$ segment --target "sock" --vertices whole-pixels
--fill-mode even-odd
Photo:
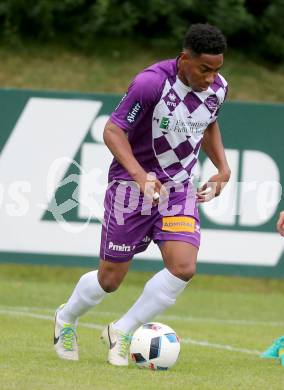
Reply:
[[[97,277],[98,271],[97,270],[86,273],[82,276],[76,286],[72,294],[66,304],[63,308],[58,314],[59,320],[68,323],[75,324],[76,320],[87,311],[94,306],[100,303],[106,294],[100,285]]]
[[[141,295],[138,299],[126,314],[114,324],[114,328],[126,333],[132,333],[141,325],[150,321],[157,315],[163,312],[167,308],[174,304],[178,295],[182,292],[188,283],[171,274],[166,268],[156,274],[147,282]]]

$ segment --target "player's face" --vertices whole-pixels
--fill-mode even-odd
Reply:
[[[218,72],[223,64],[223,54],[219,54],[215,55],[209,54],[193,55],[187,51],[182,53],[179,59],[178,70],[178,75],[182,82],[191,87],[194,91],[199,92],[206,90],[213,82]]]

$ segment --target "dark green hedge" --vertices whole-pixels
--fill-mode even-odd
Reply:
[[[48,39],[66,39],[70,42],[82,47],[86,47],[102,37],[129,37],[133,39],[148,39],[152,41],[158,41],[173,45],[179,46],[183,35],[189,25],[196,22],[207,22],[217,25],[226,35],[231,47],[246,50],[250,53],[262,54],[267,59],[280,61],[284,59],[284,0],[136,0],[132,1],[120,0],[0,0],[0,23],[2,36],[9,41],[31,37],[41,41]]]

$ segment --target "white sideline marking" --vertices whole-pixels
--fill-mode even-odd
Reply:
[[[237,348],[229,345],[225,345],[213,343],[206,341],[199,341],[188,338],[183,338],[185,339],[181,339],[181,343],[188,344],[199,345],[199,346],[212,348],[225,350],[229,351],[238,352],[256,355],[260,354],[259,351],[242,348]],[[30,312],[24,311],[14,310],[0,309],[0,314],[4,315],[19,316],[27,317],[44,320],[53,321],[55,317],[42,314],[28,313]],[[101,330],[105,327],[98,324],[86,323],[80,322],[80,326],[86,328]]]
[[[250,325],[254,325],[278,327],[284,327],[284,321],[268,321],[254,320],[232,319],[233,320],[227,319],[213,318],[185,316],[173,315],[160,315],[159,318],[163,320],[172,320],[188,322],[213,323],[219,324],[238,325],[243,325],[245,326]],[[42,312],[54,313],[55,309],[50,308],[34,307],[26,307],[4,306],[0,305],[0,310],[7,310],[11,311],[16,310],[29,312],[38,310]],[[121,316],[121,313],[117,312],[102,311],[96,310],[93,314],[98,317],[107,316],[116,317]]]
[[[238,319],[234,320],[226,319],[208,318],[204,317],[192,317],[190,316],[186,317],[174,315],[166,315],[160,317],[163,318],[167,320],[176,320],[192,322],[197,322],[214,323],[218,324],[239,325],[245,325],[243,326],[252,325],[273,326],[284,326],[284,322],[278,321],[271,321],[249,320],[241,320],[243,319],[238,320]]]
[[[199,341],[188,338],[185,338],[181,339],[181,342],[185,344],[191,344],[201,346],[208,347],[225,350],[236,352],[240,352],[249,354],[258,355],[261,353],[260,351],[247,349],[245,348],[238,348],[227,345],[212,343],[209,342],[204,340],[205,341]]]
[[[4,310],[0,309],[0,315],[2,314],[7,315],[29,317],[37,319],[41,319],[50,321],[54,321],[54,316],[50,316],[41,314],[30,313],[25,311]],[[96,330],[101,330],[105,327],[104,326],[96,324],[82,323],[80,323],[80,326],[87,328],[98,329]]]

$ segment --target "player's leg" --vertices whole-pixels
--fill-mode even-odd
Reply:
[[[176,241],[165,241],[160,244],[160,248],[164,262],[166,267],[152,277],[146,284],[142,293],[138,299],[125,315],[124,315],[117,321],[111,324],[105,329],[102,337],[109,340],[109,354],[108,361],[114,365],[128,365],[128,349],[132,333],[142,324],[150,321],[156,316],[175,303],[176,299],[186,286],[193,275],[195,271],[198,248],[188,242]]]
[[[127,272],[129,267],[130,261],[118,262],[110,262],[105,260],[101,260],[98,270],[91,271],[85,274],[81,277],[66,304],[61,306],[56,312],[55,320],[54,341],[55,350],[60,358],[71,360],[78,360],[78,348],[77,343],[76,328],[79,317],[98,304],[102,301],[106,294],[114,291],[118,288]]]
[[[116,328],[114,323],[110,323],[103,331],[101,337],[102,341],[109,347],[107,360],[112,364],[119,366],[128,366],[128,352],[131,339],[128,333]],[[148,237],[146,232],[148,228],[149,224],[145,223],[143,227],[134,231],[135,240],[139,240],[138,242],[133,240],[130,235],[124,236],[124,241],[127,241],[127,245],[121,247],[124,248],[131,249],[131,256],[138,252],[146,249],[149,244],[150,238]],[[99,280],[107,291],[111,291],[116,287],[117,281],[116,276],[106,265],[99,273]],[[112,255],[115,255],[114,250],[117,246],[107,244],[112,250]],[[123,255],[127,257],[127,253]]]
[[[182,292],[193,275],[195,271],[197,255],[200,242],[200,232],[198,211],[196,207],[195,193],[192,193],[190,186],[184,188],[184,191],[175,191],[166,202],[164,209],[172,208],[177,205],[181,205],[183,214],[179,215],[166,217],[159,215],[155,222],[152,236],[155,242],[158,243],[166,267],[151,278],[145,286],[142,294],[132,307],[115,325],[120,330],[126,332],[132,332],[141,324],[147,322],[157,315],[161,313],[168,307],[174,304],[177,296]]]
[[[187,282],[194,276],[196,269],[196,264],[198,251],[198,247],[195,246],[190,243],[182,241],[176,241],[164,241],[160,248],[165,265],[169,272],[176,277],[186,282]]]
[[[101,260],[98,270],[91,271],[85,274],[81,277],[68,301],[60,312],[60,318],[65,322],[73,324],[77,321],[77,319],[90,309],[100,303],[107,293],[114,292],[119,287],[129,268],[130,261],[120,262],[112,262],[104,260]]]
[[[164,241],[160,247],[161,252],[166,267],[156,274],[147,282],[141,295],[127,313],[119,320],[115,324],[116,328],[126,333],[131,333],[142,324],[151,320],[157,315],[161,313],[167,308],[174,304],[178,295],[182,292],[192,277],[195,271],[198,248],[189,243],[180,241]]]
[[[117,199],[116,195],[117,183],[108,187],[106,192],[104,206],[105,206],[104,221],[102,228],[100,255],[101,259],[99,269],[86,273],[81,277],[68,301],[57,310],[55,320],[55,333],[54,342],[56,351],[61,358],[76,360],[78,359],[78,352],[76,330],[78,318],[91,308],[95,306],[101,302],[107,293],[114,291],[118,288],[128,270],[130,261],[133,256],[132,250],[133,246],[127,246],[125,240],[125,234],[126,224],[117,224],[114,204],[118,203],[118,209],[124,211],[124,200]],[[133,240],[132,236],[128,234],[127,239]]]
[[[114,325],[115,329],[126,334],[131,333],[142,324],[150,321],[156,316],[175,303],[177,297],[184,289],[195,272],[196,262],[200,240],[199,217],[195,202],[195,195],[191,196],[190,190],[186,187],[183,192],[178,191],[172,194],[166,208],[181,204],[183,214],[175,216],[164,217],[160,214],[156,215],[153,231],[151,235],[155,242],[159,244],[163,259],[166,267],[155,275],[147,282],[141,295],[128,312],[119,319]]]

